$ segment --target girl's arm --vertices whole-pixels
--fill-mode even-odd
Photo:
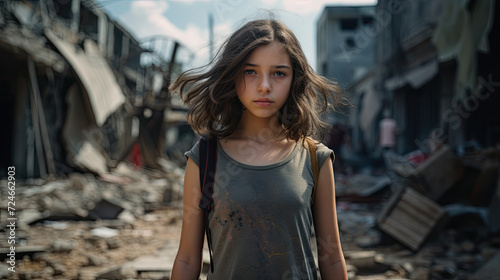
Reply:
[[[335,197],[335,186],[332,162],[328,159],[321,168],[319,176],[318,183],[315,195],[315,202],[313,206],[314,223],[317,242],[319,269],[323,280],[348,280],[345,261],[340,242],[339,232],[337,220]]]
[[[202,263],[202,254],[204,238],[204,213],[199,207],[201,195],[199,175],[199,167],[190,159],[188,159],[184,180],[183,203],[183,214],[181,236],[179,248],[173,267],[171,280],[183,280],[187,279],[198,280],[200,274]]]

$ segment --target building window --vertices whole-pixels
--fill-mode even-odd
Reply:
[[[363,25],[370,25],[373,23],[374,19],[371,17],[363,17],[362,19]]]
[[[71,8],[72,8],[72,2],[70,1],[53,1],[54,7],[55,10],[58,16],[65,19],[72,19],[72,15],[73,16]]]
[[[357,28],[358,24],[358,20],[354,18],[346,18],[341,20],[341,29],[344,30],[354,30]]]
[[[355,40],[351,37],[347,37],[345,42],[348,47],[352,48],[356,47],[356,45]]]

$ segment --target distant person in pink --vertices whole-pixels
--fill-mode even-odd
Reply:
[[[390,117],[390,113],[388,109],[384,109],[384,118],[381,120],[380,125],[380,146],[384,152],[385,151],[390,150],[395,148],[396,144],[396,121],[392,118]]]

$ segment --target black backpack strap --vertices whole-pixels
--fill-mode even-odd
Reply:
[[[317,156],[317,149],[313,139],[309,138],[311,137],[306,137],[306,141],[308,146],[308,149],[310,156],[314,179],[314,185],[312,195],[312,204],[314,204],[315,198],[315,194],[318,182],[319,176],[319,164]]]
[[[204,211],[210,212],[213,202],[212,196],[213,192],[213,188],[215,180],[215,176],[217,157],[217,144],[215,140],[211,139],[200,138],[199,142],[200,176],[200,184],[202,193],[202,197],[199,206]]]
[[[200,162],[199,166],[200,174],[200,184],[202,195],[199,206],[204,212],[204,220],[208,246],[209,248],[211,270],[213,274],[214,269],[212,251],[212,243],[208,217],[213,205],[213,198],[212,198],[215,179],[215,175],[217,159],[217,142],[213,139],[206,139],[202,137],[199,141],[199,158]]]

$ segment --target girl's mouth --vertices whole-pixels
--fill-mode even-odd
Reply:
[[[265,98],[266,99],[262,98],[264,99],[258,99],[253,102],[259,106],[266,107],[272,105],[273,102],[269,99]]]

